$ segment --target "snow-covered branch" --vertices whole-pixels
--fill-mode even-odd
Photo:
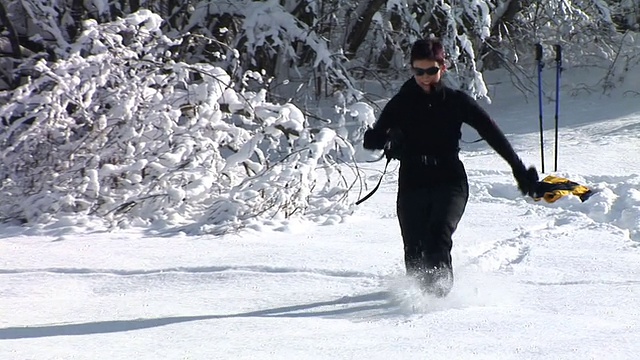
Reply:
[[[38,223],[72,217],[97,216],[120,226],[155,223],[159,227],[184,226],[195,232],[225,232],[264,218],[285,219],[295,216],[308,216],[325,222],[327,216],[341,216],[352,211],[345,193],[350,185],[334,168],[338,157],[352,158],[354,150],[330,129],[319,130],[309,128],[305,117],[295,105],[268,103],[265,90],[254,92],[235,90],[230,76],[221,68],[204,63],[188,64],[172,60],[170,49],[177,44],[160,32],[161,19],[147,10],[143,10],[124,19],[102,25],[88,21],[67,59],[50,64],[40,59],[32,65],[38,76],[10,93],[0,93],[6,101],[0,108],[0,143],[2,163],[0,167],[0,212],[2,219]]]

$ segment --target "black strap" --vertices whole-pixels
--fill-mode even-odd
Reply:
[[[470,141],[466,141],[462,139],[461,141],[464,143],[469,144],[477,143],[482,141],[485,139],[481,137],[482,138],[475,139],[477,140]]]
[[[370,198],[378,189],[385,174],[387,169],[388,165],[392,159],[391,157],[387,156],[387,160],[382,174],[380,177],[378,182],[374,189],[361,199],[355,202],[356,205],[358,205]]]

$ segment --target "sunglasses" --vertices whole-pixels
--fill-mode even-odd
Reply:
[[[440,71],[440,67],[436,66],[434,66],[429,68],[423,69],[425,68],[412,67],[412,69],[413,73],[417,76],[421,76],[425,74],[431,76],[435,75]]]

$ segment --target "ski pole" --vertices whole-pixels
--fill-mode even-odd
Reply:
[[[541,170],[543,174],[545,172],[544,151],[543,125],[543,111],[542,98],[543,94],[542,89],[542,79],[541,75],[542,73],[542,69],[544,65],[542,61],[543,51],[541,44],[536,44],[536,57],[538,76],[538,86],[539,108],[539,125],[540,137],[541,159]]]
[[[556,66],[556,92],[555,115],[555,152],[554,167],[554,171],[557,171],[558,157],[558,129],[559,123],[558,119],[559,115],[559,100],[560,80],[560,76],[562,69],[562,52],[560,44],[556,44],[555,46],[556,58],[555,56]]]

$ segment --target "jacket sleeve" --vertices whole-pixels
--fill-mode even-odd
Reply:
[[[393,120],[396,116],[396,111],[398,99],[394,97],[386,104],[373,128],[370,128],[365,131],[364,138],[363,147],[370,150],[383,149],[388,139],[388,133],[393,124]]]
[[[473,127],[486,142],[515,170],[525,169],[524,165],[503,133],[483,108],[472,98],[468,95],[460,91],[459,93],[461,97],[462,104],[461,108],[465,109],[466,115],[463,121]]]

